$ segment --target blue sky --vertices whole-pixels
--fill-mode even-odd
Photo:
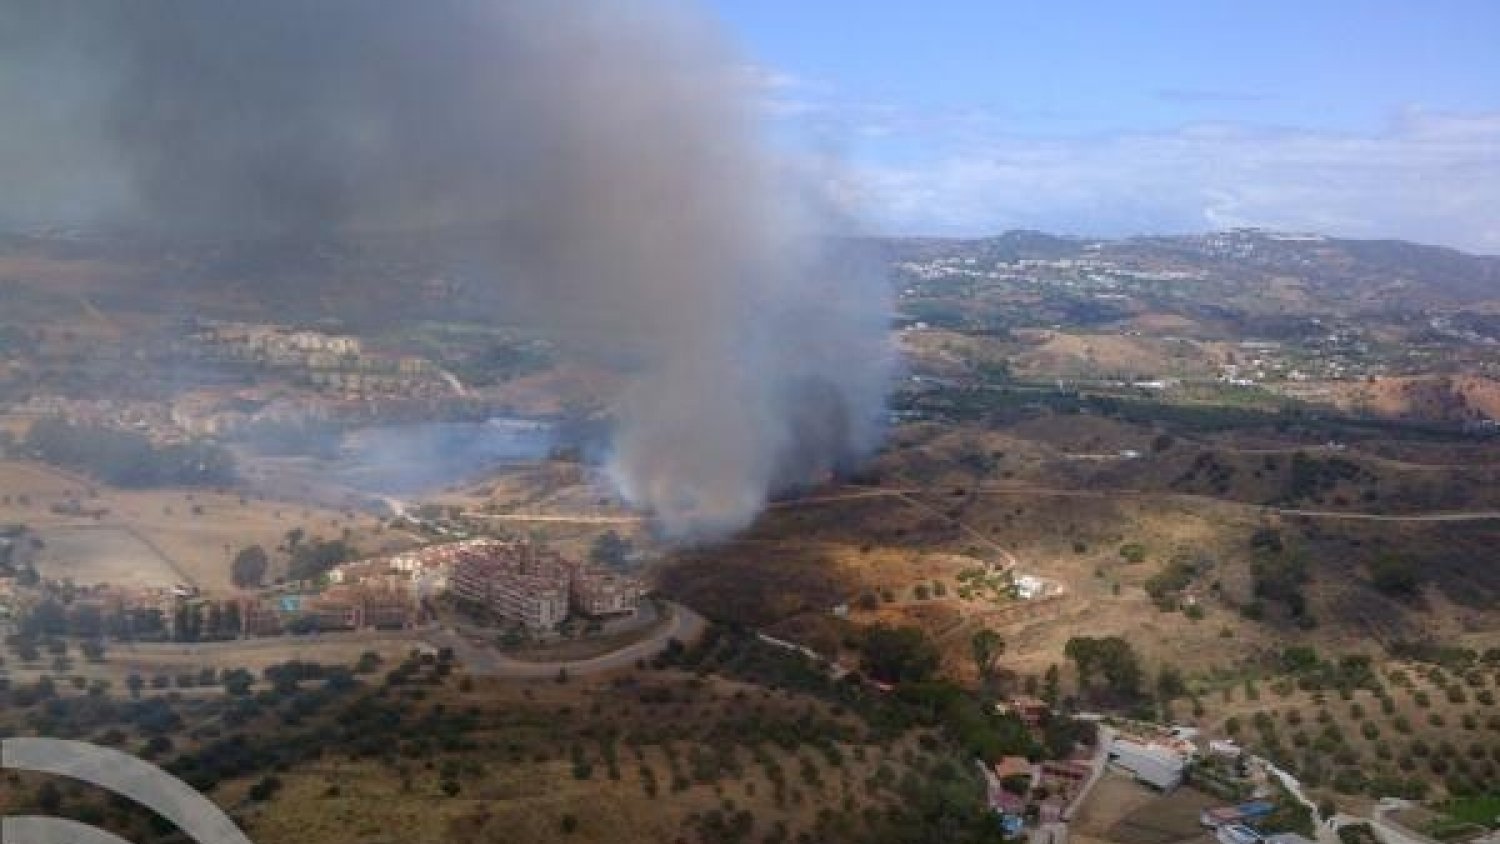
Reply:
[[[978,234],[1019,227],[1104,235],[1256,225],[1358,236],[1398,236],[1500,254],[1500,2],[1318,2],[1007,2],[979,0],[922,3],[834,0],[706,0],[755,70],[774,136],[791,151],[837,158],[840,188],[874,228],[893,233]]]

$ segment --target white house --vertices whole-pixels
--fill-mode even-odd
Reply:
[[[1244,751],[1234,740],[1220,740],[1216,739],[1209,742],[1209,750],[1211,754],[1228,759],[1233,760],[1239,758]]]
[[[1024,600],[1031,600],[1041,597],[1046,592],[1046,582],[1037,576],[1031,575],[1022,575],[1015,578],[1014,583],[1017,596]]]
[[[1109,760],[1119,767],[1132,773],[1138,780],[1162,791],[1172,791],[1182,783],[1189,756],[1180,750],[1162,743],[1144,741],[1117,735],[1110,749]]]

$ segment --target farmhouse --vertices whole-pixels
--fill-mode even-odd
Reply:
[[[1029,727],[1039,727],[1051,712],[1051,706],[1044,701],[1034,697],[1026,696],[1014,696],[1009,701],[997,703],[995,707],[996,714],[1014,714],[1018,717]]]

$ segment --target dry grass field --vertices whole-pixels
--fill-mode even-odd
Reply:
[[[1116,377],[1211,377],[1233,346],[1227,343],[1199,341],[1181,335],[1192,333],[1192,322],[1167,319],[1155,324],[1146,319],[1144,336],[1031,329],[1015,330],[1013,340],[934,329],[904,332],[901,336],[902,347],[917,370],[931,375],[956,374],[965,370],[959,362],[1006,363],[1016,375],[1034,380]]]
[[[712,616],[733,619],[787,633],[826,653],[839,650],[840,626],[829,619],[834,604],[849,603],[851,624],[880,621],[921,626],[944,646],[947,668],[957,677],[971,677],[967,618],[996,629],[1007,639],[1007,666],[1021,673],[1042,673],[1048,665],[1062,662],[1063,643],[1082,628],[1094,635],[1126,634],[1151,661],[1171,655],[1188,669],[1255,658],[1276,636],[1215,603],[1204,601],[1202,619],[1158,611],[1141,585],[1182,549],[1222,554],[1228,561],[1212,574],[1234,588],[1243,560],[1235,556],[1257,521],[1254,514],[1233,505],[1206,509],[1194,502],[1051,496],[1030,491],[986,492],[970,497],[914,495],[918,507],[897,496],[860,498],[773,510],[747,539],[722,549],[678,556],[661,574],[662,587]],[[1067,591],[1058,599],[1034,603],[995,599],[983,591],[961,598],[959,573],[1003,560],[980,536],[1016,557],[1020,570],[1060,583]],[[1118,551],[1128,541],[1144,545],[1147,559],[1132,565]]]
[[[1104,833],[1105,838],[1118,844],[1178,844],[1182,842],[1209,844],[1216,839],[1200,825],[1200,815],[1204,809],[1224,805],[1222,800],[1189,788],[1181,788],[1168,795],[1153,795],[1152,799],[1119,818]]]
[[[1017,372],[1029,378],[1093,378],[1102,373],[1115,373],[1130,376],[1212,376],[1215,366],[1224,359],[1225,344],[1212,344],[1183,339],[1168,339],[1110,334],[1075,334],[1047,331],[1033,336],[1033,344],[1021,347],[1014,363]]]
[[[58,501],[71,497],[87,494],[95,485],[92,481],[69,472],[29,461],[9,460],[0,460],[0,512],[16,512],[27,505],[18,499],[27,495],[33,502]]]
[[[127,528],[115,525],[71,525],[45,528],[36,534],[46,544],[35,561],[38,569],[47,578],[83,584],[105,583],[129,587],[164,588],[184,582],[187,578],[178,573],[172,560],[162,556],[150,545]]]
[[[392,538],[382,534],[377,520],[366,515],[206,490],[117,490],[31,462],[0,460],[0,523],[28,524],[46,542],[56,538],[59,547],[46,549],[37,562],[44,577],[69,578],[82,585],[105,582],[143,585],[170,585],[181,581],[214,592],[230,589],[229,564],[237,550],[256,543],[271,551],[284,542],[287,532],[300,527],[308,538],[336,539],[346,535],[358,547],[374,551]],[[284,555],[272,554],[273,566],[285,566]],[[271,578],[285,573],[273,568]]]
[[[1132,776],[1116,771],[1108,771],[1100,779],[1069,827],[1069,840],[1081,844],[1115,844],[1114,831],[1119,823],[1139,810],[1150,807],[1161,799],[1159,794],[1140,784]]]
[[[1235,436],[1174,437],[1163,449],[1153,447],[1160,429],[1092,415],[1045,414],[995,426],[914,424],[896,429],[873,466],[879,487],[818,490],[772,508],[743,538],[727,546],[674,554],[659,574],[661,587],[711,616],[758,626],[830,654],[846,653],[850,629],[877,621],[920,626],[943,647],[945,673],[961,681],[975,678],[968,636],[982,625],[998,631],[1007,641],[1005,668],[1024,678],[1065,662],[1062,648],[1076,634],[1126,636],[1152,673],[1167,663],[1190,675],[1264,667],[1287,644],[1307,644],[1333,652],[1368,652],[1400,641],[1434,637],[1442,642],[1496,631],[1491,604],[1500,591],[1494,568],[1481,564],[1500,537],[1500,523],[1355,520],[1282,515],[1258,500],[1282,494],[1293,479],[1292,456],[1301,449],[1321,468],[1334,458],[1350,461],[1374,479],[1338,480],[1298,505],[1356,512],[1366,506],[1400,514],[1465,496],[1483,507],[1496,495],[1490,467],[1444,466],[1445,451],[1384,453],[1377,440],[1344,450]],[[962,599],[955,587],[966,560],[998,562],[1012,558],[1021,571],[1061,584],[1065,594],[1050,601],[1007,607]],[[1263,549],[1254,544],[1269,535],[1281,545],[1270,561],[1304,569],[1296,588],[1307,608],[1300,622],[1281,598],[1261,599]],[[1410,561],[1419,585],[1410,595],[1384,593],[1374,586],[1371,566],[1387,556]],[[1148,590],[1156,579],[1186,560],[1194,570],[1165,610]],[[1176,485],[1206,451],[1232,471],[1223,492],[1210,469]],[[1080,459],[1126,449],[1141,453],[1135,460]],[[841,602],[850,605],[848,619],[833,618],[830,609]]]
[[[1342,409],[1373,413],[1387,417],[1459,422],[1482,418],[1494,418],[1500,414],[1500,385],[1495,380],[1479,376],[1440,377],[1385,377],[1357,383],[1340,383],[1328,385],[1335,404]]]

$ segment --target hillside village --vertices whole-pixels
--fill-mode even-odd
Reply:
[[[197,642],[335,631],[415,629],[430,626],[448,605],[456,604],[476,622],[514,626],[533,635],[549,635],[568,620],[596,620],[635,615],[644,589],[635,577],[586,565],[529,542],[480,538],[431,545],[404,552],[334,565],[315,577],[262,589],[243,589],[232,594],[208,593],[186,585],[152,588],[1,578],[0,618],[13,636],[17,619],[28,619],[34,631],[47,636],[70,636],[85,640]],[[36,573],[26,565],[13,566],[7,553],[7,573]]]

